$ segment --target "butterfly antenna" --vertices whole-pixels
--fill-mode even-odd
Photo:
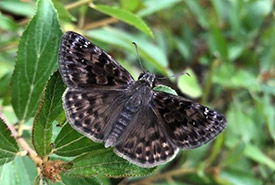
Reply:
[[[136,43],[134,42],[131,43],[135,46],[135,47],[138,58],[139,63],[141,68],[144,73],[145,71],[142,65],[141,59],[139,53],[138,47]]]
[[[187,72],[182,72],[180,73],[174,74],[170,76],[169,75],[170,79],[172,77],[174,77],[179,78],[177,77],[187,74],[185,75],[192,76]],[[156,79],[159,79],[157,80],[168,79],[168,77],[161,77]]]

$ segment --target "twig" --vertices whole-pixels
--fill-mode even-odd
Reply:
[[[81,1],[77,1],[73,3],[69,4],[65,6],[67,10],[75,8],[80,6],[86,4],[90,3],[92,0],[83,0]]]
[[[0,51],[1,53],[15,48],[18,47],[18,42],[12,42],[8,44],[3,46],[3,47],[0,48]]]
[[[106,19],[105,19],[91,23],[86,25],[83,29],[86,30],[94,29],[95,28],[100,27],[114,23],[118,22],[118,19],[114,18],[108,18]]]
[[[197,171],[196,169],[191,168],[179,168],[165,173],[157,174],[153,175],[139,181],[137,181],[130,184],[133,185],[142,185],[153,184],[154,181],[166,179],[172,179],[172,177],[181,175],[193,173]]]
[[[23,26],[29,23],[29,22],[31,18],[26,18],[24,19],[18,23],[19,26]]]
[[[24,120],[20,120],[22,121],[19,121],[19,125],[17,131],[17,137],[21,137],[23,133],[24,128],[23,130],[24,124],[25,123]]]
[[[22,137],[18,135],[17,131],[15,129],[12,124],[10,124],[8,120],[7,120],[5,116],[0,109],[0,117],[5,123],[11,132],[12,136],[14,137],[16,141],[21,147],[23,149],[26,151],[27,151],[28,156],[33,160],[36,165],[37,166],[41,166],[43,161],[42,162],[42,158],[37,155],[37,154],[28,144]]]

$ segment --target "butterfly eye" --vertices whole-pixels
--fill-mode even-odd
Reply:
[[[144,77],[145,73],[143,72],[139,75],[138,80],[139,80]]]

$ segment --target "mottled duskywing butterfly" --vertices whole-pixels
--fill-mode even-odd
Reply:
[[[188,149],[198,147],[208,142],[218,135],[226,127],[226,119],[222,114],[184,98],[163,92],[157,92],[153,90],[156,80],[155,75],[149,72],[144,72],[140,74],[138,81],[134,81],[131,75],[107,53],[77,33],[71,32],[66,32],[62,38],[59,53],[59,69],[64,82],[68,87],[63,96],[63,101],[68,121],[74,129],[96,142],[104,142],[106,147],[113,147],[116,154],[141,167],[153,167],[157,165],[162,164],[174,158],[179,149]]]

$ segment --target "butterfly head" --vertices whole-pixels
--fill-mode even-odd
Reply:
[[[148,83],[151,88],[155,87],[156,79],[156,78],[155,74],[148,72],[142,72],[139,77],[138,80],[138,81]]]

